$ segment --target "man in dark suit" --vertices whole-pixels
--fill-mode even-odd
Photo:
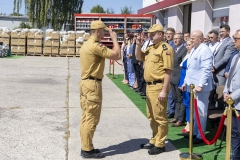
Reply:
[[[240,114],[240,80],[239,82],[240,76],[240,52],[238,52],[232,59],[230,68],[227,81],[223,92],[224,94],[224,101],[226,101],[229,97],[233,98],[234,102],[234,106],[239,114]],[[239,160],[240,158],[240,122],[236,116],[235,113],[233,113],[232,120],[231,142],[232,154],[231,160]],[[238,30],[237,30],[233,37],[235,48],[238,50],[240,50],[240,29]]]
[[[168,118],[172,118],[174,117],[175,109],[175,102],[172,95],[172,89],[170,89],[170,91],[168,95],[168,108],[167,115],[168,113]],[[176,47],[174,43],[173,38],[175,34],[175,29],[173,28],[167,28],[165,35],[166,41],[173,49],[174,51],[176,48]]]
[[[236,50],[234,47],[233,41],[232,40],[229,36],[230,32],[230,28],[229,25],[223,25],[221,26],[220,27],[220,34],[221,40],[217,47],[216,47],[214,52],[213,55],[214,55],[213,66],[212,70],[213,74],[214,82],[215,82],[217,86],[224,86],[226,82],[226,80],[224,76],[226,66],[231,56]]]
[[[184,57],[186,56],[187,50],[183,43],[184,42],[183,35],[183,34],[179,33],[181,34],[175,34],[174,37],[174,43],[176,47],[174,57],[174,66],[172,74],[171,82],[171,86],[173,98],[175,102],[175,112],[174,119],[170,120],[169,122],[173,123],[172,126],[175,127],[182,126],[184,125],[185,117],[185,107],[183,103],[182,92],[178,87],[179,79],[180,79],[181,67],[180,65]]]

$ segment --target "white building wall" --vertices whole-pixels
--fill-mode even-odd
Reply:
[[[231,36],[236,32],[236,30],[240,29],[240,4],[239,0],[230,0],[229,16],[229,25],[231,29],[230,37]]]
[[[183,6],[174,6],[176,7],[172,7],[168,9],[168,27],[172,27],[173,28],[177,31],[178,31],[182,32],[183,30]]]
[[[191,26],[191,31],[197,30],[201,30],[205,36],[212,28],[212,0],[201,0],[199,1],[194,1],[192,4],[192,9]]]
[[[154,4],[157,3],[159,3],[155,1],[157,0],[143,0],[143,8]],[[162,1],[164,0],[159,0]]]
[[[0,27],[6,27],[10,29],[11,30],[15,29],[13,28],[18,28],[21,22],[29,22],[28,18],[26,17],[16,17],[16,18],[8,16],[0,16]]]

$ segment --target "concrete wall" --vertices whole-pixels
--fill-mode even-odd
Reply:
[[[240,29],[240,4],[239,0],[230,0],[229,15],[229,24],[231,28],[231,32],[230,36],[232,36],[236,31],[236,30]]]
[[[173,28],[177,31],[178,31],[182,32],[183,30],[183,6],[177,6],[169,8],[168,13],[168,26]]]
[[[157,3],[159,3],[155,1],[157,0],[143,0],[143,8],[154,4]],[[164,0],[159,0],[162,1]]]
[[[0,27],[6,27],[10,29],[10,30],[14,30],[12,29],[19,27],[20,23],[23,22],[29,22],[28,18],[27,17],[23,17],[7,16],[0,16]]]
[[[199,1],[194,1],[192,4],[192,9],[191,26],[191,31],[198,30],[204,31],[203,32],[205,36],[212,28],[212,7],[213,1],[211,0],[201,0]]]

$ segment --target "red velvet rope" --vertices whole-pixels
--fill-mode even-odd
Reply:
[[[124,65],[122,64],[120,64],[117,60],[116,63],[122,66]]]
[[[202,127],[200,121],[198,109],[197,105],[197,101],[198,100],[194,99],[194,108],[196,116],[196,119],[199,131],[200,131],[201,136],[203,140],[207,145],[211,145],[215,143],[220,135],[221,132],[223,127],[226,116],[224,115],[223,114],[216,134],[212,141],[208,141],[205,136],[203,132]]]

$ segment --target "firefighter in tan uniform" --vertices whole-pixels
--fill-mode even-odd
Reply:
[[[142,40],[140,36],[137,39],[136,58],[139,60],[143,60],[145,72],[144,73],[144,78],[147,84],[146,94],[146,98],[147,116],[149,120],[153,135],[148,144],[141,144],[141,148],[145,149],[149,149],[148,152],[150,155],[154,155],[159,154],[165,151],[165,140],[167,136],[168,130],[168,123],[166,111],[167,107],[167,98],[170,86],[169,84],[170,82],[173,66],[173,62],[174,52],[172,48],[168,44],[164,42],[164,34],[163,27],[155,23],[148,31],[150,34],[150,38],[153,43],[153,45],[149,47],[143,52],[141,50],[141,44]]]
[[[99,122],[102,105],[102,82],[105,63],[105,58],[116,60],[121,59],[120,48],[117,40],[117,36],[115,32],[105,26],[105,24],[101,21],[97,20],[92,22],[90,28],[91,37],[83,45],[80,50],[80,62],[81,76],[81,80],[79,84],[80,96],[80,103],[82,110],[82,115],[80,125],[80,135],[82,148],[81,153],[82,158],[104,158],[104,155],[98,149],[94,149],[92,141],[93,137],[96,127]],[[108,30],[111,38],[113,42],[113,48],[112,50],[103,45],[100,41],[105,35],[106,30]]]

